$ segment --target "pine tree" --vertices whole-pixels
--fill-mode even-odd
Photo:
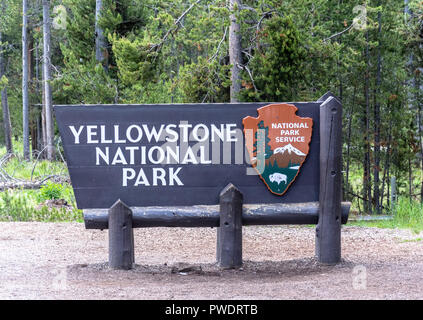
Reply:
[[[265,127],[264,125],[264,121],[260,121],[258,124],[257,130],[255,134],[255,141],[253,145],[254,149],[253,148],[253,153],[257,155],[260,150],[261,150],[265,153],[264,154],[265,159],[266,159],[270,158],[273,153],[269,144],[270,140],[272,140],[268,137],[269,135],[269,127]],[[263,133],[260,134],[263,134],[264,140],[263,142],[259,141],[261,139],[260,135],[259,130]],[[262,150],[260,143],[264,143],[264,149]]]

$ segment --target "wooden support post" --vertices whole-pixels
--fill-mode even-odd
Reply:
[[[132,212],[130,208],[119,199],[109,210],[108,216],[109,238],[109,267],[115,269],[122,269],[127,270],[132,269],[134,262],[134,240],[132,224]]]
[[[233,184],[229,184],[220,192],[220,226],[217,231],[217,261],[220,267],[227,269],[240,267],[242,264],[242,221],[243,199],[243,195]]]
[[[397,177],[393,176],[391,178],[391,188],[390,203],[391,213],[395,213],[396,207],[397,196],[396,189],[396,178]]]
[[[334,97],[330,97],[320,106],[320,172],[319,219],[316,230],[316,255],[320,263],[331,264],[335,264],[341,261],[341,196],[342,189],[341,181],[342,141],[342,104]]]

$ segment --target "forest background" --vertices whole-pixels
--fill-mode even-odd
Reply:
[[[353,202],[355,210],[364,213],[385,213],[391,210],[391,186],[394,176],[398,195],[413,203],[421,203],[423,199],[422,70],[423,0],[359,0],[355,1],[333,0],[258,1],[236,0],[138,0],[0,0],[0,82],[2,109],[0,140],[4,150],[1,165],[9,163],[13,154],[18,160],[8,166],[18,166],[19,156],[28,161],[62,161],[59,138],[52,114],[52,104],[175,103],[282,101],[314,101],[329,90],[343,102],[343,197]],[[0,176],[5,181],[10,175],[2,167]]]

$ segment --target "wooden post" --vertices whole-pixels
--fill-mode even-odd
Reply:
[[[395,213],[396,207],[395,209],[396,205],[397,198],[396,191],[396,178],[397,177],[393,176],[391,178],[391,193],[390,197],[391,205],[391,212],[394,213]]]
[[[242,221],[243,199],[242,193],[232,184],[228,184],[220,193],[220,226],[217,231],[217,261],[220,267],[227,269],[240,267],[242,264]]]
[[[342,190],[341,185],[342,137],[342,104],[334,97],[329,97],[320,107],[320,174],[319,219],[316,230],[316,255],[320,263],[331,264],[335,264],[341,261],[341,194]]]
[[[109,210],[108,216],[109,238],[109,267],[115,269],[123,269],[127,270],[132,269],[134,261],[134,240],[132,224],[132,212],[130,208],[119,199]]]

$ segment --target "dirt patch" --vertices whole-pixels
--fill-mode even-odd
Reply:
[[[68,202],[64,199],[53,199],[51,200],[46,200],[38,205],[36,208],[37,210],[41,210],[43,207],[47,207],[50,211],[54,208],[55,209],[64,209],[68,211],[72,211],[73,209],[73,207],[67,203]]]
[[[314,257],[314,228],[293,226],[246,227],[243,231],[244,266],[237,270],[220,270],[215,263],[216,228],[163,228],[135,229],[136,267],[129,271],[110,270],[107,266],[108,250],[107,231],[85,230],[83,224],[73,223],[0,223],[0,299],[423,299],[423,245],[422,236],[407,230],[398,230],[350,227],[343,227],[342,238],[343,262],[335,266],[326,266],[318,263]]]

